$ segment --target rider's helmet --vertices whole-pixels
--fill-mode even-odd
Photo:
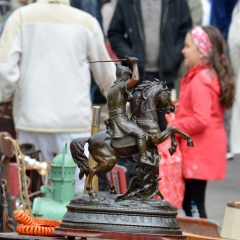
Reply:
[[[128,74],[132,74],[132,71],[128,68],[130,67],[126,67],[119,64],[116,64],[116,77],[117,77],[116,81],[125,81],[127,80],[127,76]]]

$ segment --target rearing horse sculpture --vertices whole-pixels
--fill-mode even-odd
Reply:
[[[165,131],[161,132],[158,125],[156,109],[157,103],[165,107],[166,113],[175,112],[175,107],[171,100],[169,92],[166,83],[160,82],[157,78],[152,81],[144,81],[142,85],[138,86],[135,90],[133,98],[133,109],[132,120],[148,135],[147,146],[147,150],[152,163],[155,165],[156,178],[158,175],[158,166],[160,159],[158,152],[157,145],[162,143],[171,135],[171,147],[168,149],[171,155],[176,151],[177,143],[175,135],[176,133],[183,137],[187,141],[187,145],[193,147],[193,143],[191,137],[174,127],[168,127]],[[110,127],[106,131],[100,132],[89,138],[81,138],[75,139],[71,142],[70,147],[72,153],[73,159],[80,169],[79,177],[81,180],[84,175],[89,176],[89,179],[86,188],[88,191],[90,196],[95,196],[96,194],[92,187],[92,180],[94,175],[96,175],[106,183],[111,194],[117,194],[114,185],[110,182],[106,176],[107,172],[111,171],[116,164],[119,157],[134,161],[131,155],[138,154],[138,149],[134,137],[126,137],[118,141],[129,141],[129,147],[120,148],[116,148],[117,142],[112,142],[111,134],[112,134]],[[98,164],[94,167],[89,169],[88,159],[84,153],[84,146],[87,141],[89,144],[89,151],[92,157]],[[144,174],[143,170],[140,174]]]

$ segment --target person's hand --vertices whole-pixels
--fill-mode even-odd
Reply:
[[[4,137],[8,137],[13,138],[11,134],[5,131],[6,132],[0,132],[0,136],[1,135]]]
[[[134,57],[130,57],[126,56],[125,57],[128,61],[130,63],[133,65],[133,64],[137,63],[138,59]]]

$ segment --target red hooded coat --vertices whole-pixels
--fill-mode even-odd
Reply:
[[[179,138],[181,153],[182,151],[183,178],[189,179],[212,180],[219,180],[225,178],[226,170],[226,163],[227,143],[223,120],[224,120],[224,109],[219,100],[221,95],[221,91],[216,72],[203,62],[185,74],[184,78],[181,81],[180,96],[179,107],[176,115],[176,119],[169,124],[170,126],[174,126],[187,134],[193,139],[194,147],[188,147],[186,142],[183,138]]]

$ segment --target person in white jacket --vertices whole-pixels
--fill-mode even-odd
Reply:
[[[101,91],[105,95],[113,84],[116,70],[114,63],[89,64],[88,61],[105,60],[110,60],[105,46],[103,33],[96,19],[87,13],[70,6],[68,0],[38,0],[37,2],[17,9],[10,17],[7,22],[0,40],[0,102],[7,102],[13,100],[13,112],[15,127],[18,131],[20,143],[29,142],[35,144],[36,148],[42,151],[44,159],[51,161],[55,155],[62,153],[63,141],[69,143],[73,138],[89,136],[92,116],[92,107],[90,97],[90,73],[89,66]]]
[[[230,137],[231,149],[234,154],[240,154],[240,2],[239,0],[235,7],[232,14],[232,21],[229,28],[228,41],[230,58],[236,83],[236,87],[235,100],[232,110],[232,117],[231,122]]]

